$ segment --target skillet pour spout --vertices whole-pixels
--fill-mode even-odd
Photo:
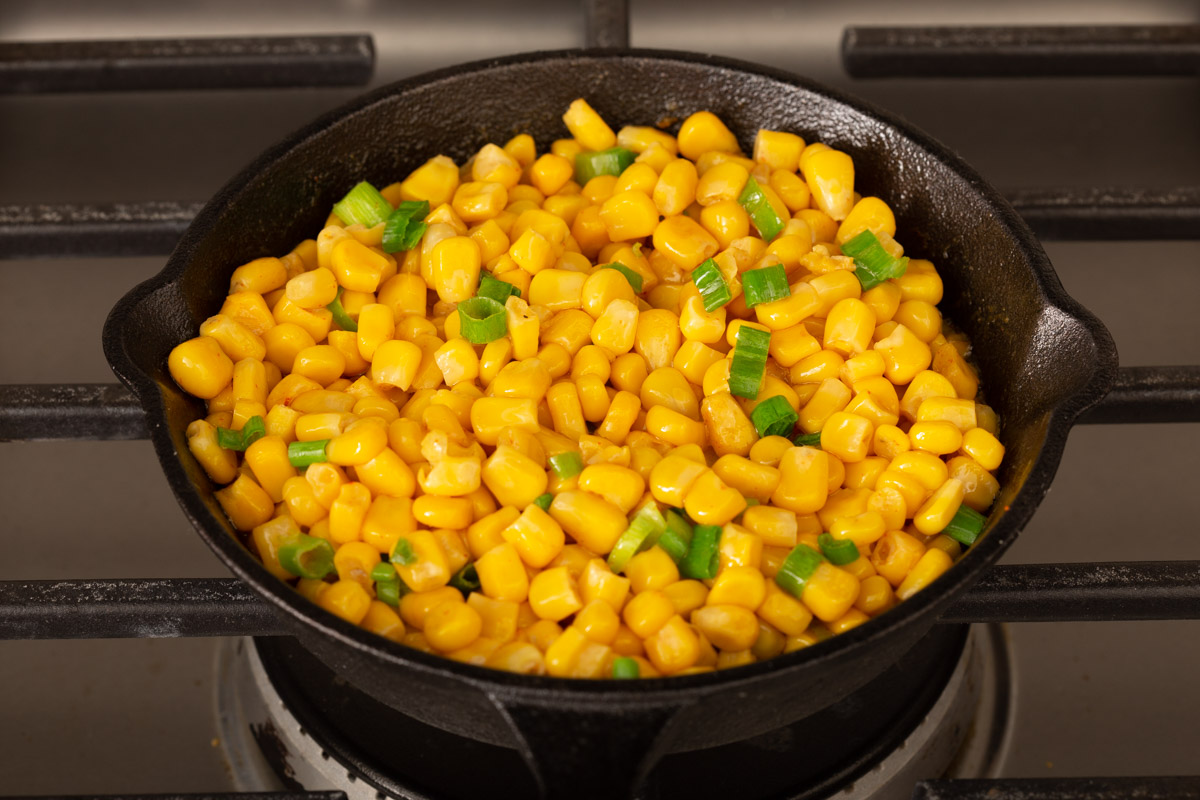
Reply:
[[[162,272],[125,295],[109,316],[103,339],[113,372],[139,397],[163,471],[191,523],[227,566],[275,606],[287,626],[307,649],[359,689],[404,713],[453,733],[522,750],[547,796],[608,797],[628,795],[661,755],[746,738],[807,717],[867,683],[926,636],[942,611],[1001,556],[1030,517],[1054,476],[1069,428],[1079,414],[1107,393],[1116,371],[1116,350],[1103,326],[1064,292],[1044,252],[1015,212],[971,168],[926,135],[882,112],[801,78],[747,63],[693,54],[636,50],[615,52],[564,51],[522,55],[443,70],[383,87],[322,118],[273,147],[221,189],[184,235]],[[857,167],[856,189],[889,202],[908,254],[933,260],[945,282],[945,312],[970,336],[989,402],[1000,414],[1007,457],[999,477],[1002,489],[981,540],[934,585],[870,622],[808,649],[728,671],[626,685],[511,675],[433,657],[377,637],[324,612],[270,575],[245,548],[213,497],[214,488],[187,449],[185,429],[205,408],[174,385],[166,369],[167,354],[221,306],[233,268],[256,257],[280,254],[320,229],[332,205],[358,180],[387,185],[438,153],[461,162],[481,146],[528,131],[542,149],[565,134],[560,114],[577,97],[585,97],[611,124],[674,124],[702,108],[720,115],[748,150],[759,127],[792,131],[850,153]],[[596,752],[611,753],[601,771]]]

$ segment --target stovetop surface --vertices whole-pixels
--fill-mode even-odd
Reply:
[[[959,152],[998,188],[1117,185],[1163,187],[1200,184],[1200,100],[1196,79],[851,81],[837,58],[841,29],[846,24],[1045,24],[1196,23],[1197,8],[1189,2],[1114,3],[1013,2],[1004,4],[779,2],[695,0],[686,14],[665,3],[633,2],[633,45],[711,52],[789,69],[850,92],[906,118]],[[213,640],[0,641],[0,770],[6,794],[228,791],[231,783],[214,743]],[[203,200],[266,146],[360,90],[328,89],[0,97],[0,203]],[[1199,622],[1023,624],[1010,628],[1017,673],[1015,729],[1003,774],[1014,777],[1195,774],[1200,763]],[[5,509],[0,579],[226,576],[225,569],[192,532],[175,504],[148,442],[0,444],[0,508]],[[0,40],[366,32],[376,37],[376,85],[437,67],[493,55],[582,45],[582,15],[576,5],[541,1],[516,4],[458,3],[454,15],[380,1],[153,4],[9,1],[0,6]],[[1073,432],[1053,488],[1006,562],[1200,559],[1200,494],[1191,487],[1200,462],[1200,428],[1181,424],[1080,428]],[[9,261],[0,266],[0,373],[6,383],[112,381],[99,345],[102,320],[121,294],[162,267],[162,258]],[[1200,242],[1047,243],[1046,248],[1067,290],[1109,325],[1125,366],[1200,363]]]

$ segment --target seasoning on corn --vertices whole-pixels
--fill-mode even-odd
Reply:
[[[169,355],[168,369],[181,388],[207,401],[208,415],[188,426],[188,449],[216,485],[216,500],[266,568],[327,611],[384,637],[498,669],[559,677],[632,679],[728,668],[816,644],[879,615],[933,583],[983,532],[1004,453],[995,412],[982,402],[968,343],[938,311],[943,285],[932,262],[906,257],[886,201],[856,195],[850,156],[789,132],[759,130],[750,158],[718,117],[702,110],[684,120],[676,137],[652,127],[613,128],[582,99],[563,114],[569,135],[539,157],[527,136],[505,147],[487,143],[462,167],[440,155],[382,190],[362,181],[333,207],[327,226],[285,258],[259,258],[234,269],[225,305]]]

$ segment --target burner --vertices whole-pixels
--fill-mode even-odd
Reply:
[[[910,797],[915,781],[935,777],[971,778],[994,777],[1003,761],[1009,727],[1011,675],[1005,631],[998,626],[975,626],[969,631],[943,626],[866,687],[811,718],[733,745],[667,756],[655,770],[642,797],[660,800],[724,796],[846,800],[889,800]],[[369,698],[333,674],[292,639],[231,639],[218,654],[216,687],[222,748],[239,791],[339,789],[352,800],[472,798],[494,793],[503,784],[506,796],[536,797],[535,786],[517,751],[465,739],[413,720]],[[711,768],[715,764],[737,764],[737,770]]]

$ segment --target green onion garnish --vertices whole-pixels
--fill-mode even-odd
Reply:
[[[357,323],[348,313],[340,301],[344,291],[344,287],[338,287],[336,298],[325,307],[332,313],[333,320],[341,328],[346,331],[357,332],[358,328]]]
[[[728,384],[731,394],[748,399],[756,399],[764,376],[770,340],[770,333],[743,324],[737,330]]]
[[[245,449],[244,439],[241,432],[226,428],[217,427],[217,444],[223,449],[240,451]]]
[[[612,679],[636,679],[640,677],[640,669],[637,661],[630,657],[618,657],[613,660],[612,667]]]
[[[837,540],[827,531],[818,535],[818,544],[823,555],[833,564],[839,566],[849,564],[857,560],[860,554],[854,542],[850,540]]]
[[[548,511],[554,497],[554,495],[550,493],[545,493],[534,499],[533,503],[544,511]]]
[[[301,442],[299,441],[288,443],[288,458],[293,467],[305,467],[315,463],[326,462],[326,456],[325,449],[330,439]]]
[[[802,434],[793,439],[793,443],[797,446],[807,446],[820,448],[821,432],[809,434]]]
[[[753,269],[743,273],[741,277],[745,299],[747,307],[753,307],[761,303],[771,302],[788,297],[790,292],[785,267],[781,264],[774,264],[769,266]]]
[[[472,592],[480,591],[481,585],[474,562],[469,562],[451,577],[449,584],[467,596]]]
[[[895,258],[885,250],[874,233],[869,230],[864,230],[841,245],[843,254],[852,257],[856,265],[855,273],[861,282],[863,290],[867,290],[891,278],[896,278],[904,275],[909,261],[908,257]]]
[[[942,533],[967,546],[973,545],[981,532],[986,522],[986,517],[965,505],[960,506],[952,519]]]
[[[612,269],[616,270],[625,276],[635,293],[640,294],[643,287],[643,277],[638,273],[632,269],[618,262],[603,265],[598,269]]]
[[[382,602],[394,608],[398,606],[400,600],[403,596],[411,591],[403,581],[398,579],[393,581],[384,581],[376,582],[375,589],[377,599]]]
[[[822,561],[822,555],[805,544],[798,544],[791,551],[775,576],[776,584],[799,600],[802,596],[807,581]]]
[[[719,562],[719,541],[722,530],[720,526],[704,525],[696,525],[693,530],[693,535],[687,555],[679,566],[681,574],[685,577],[700,580],[715,578],[718,570]]]
[[[252,444],[266,435],[266,427],[264,417],[256,415],[247,420],[241,431],[244,446],[248,448]]]
[[[375,582],[385,582],[394,581],[399,579],[398,574],[395,568],[391,563],[385,562],[381,562],[375,566],[370,574],[370,579]]]
[[[484,344],[503,337],[507,332],[507,321],[505,307],[502,303],[490,298],[477,296],[466,300],[458,304],[461,333],[464,339],[474,344]]]
[[[722,274],[711,257],[694,269],[691,274],[691,280],[697,288],[701,296],[705,310],[711,312],[732,301],[732,295]]]
[[[784,222],[776,212],[767,199],[757,181],[751,176],[738,199],[739,204],[745,208],[751,220],[763,239],[769,242],[777,236],[784,228]]]
[[[334,569],[334,550],[329,541],[317,537],[301,534],[282,544],[279,549],[278,555],[281,566],[290,573],[299,577],[321,580]]]
[[[491,299],[503,305],[509,296],[514,295],[520,298],[521,294],[520,289],[505,281],[498,279],[486,272],[481,272],[480,283],[476,293],[477,296]]]
[[[393,549],[390,560],[403,566],[409,566],[413,564],[418,560],[417,556],[408,540],[401,538],[397,542]]]
[[[747,508],[761,504],[761,501],[759,499],[751,497],[745,497],[744,499],[746,503]]]
[[[665,551],[677,565],[686,557],[692,540],[692,526],[680,513],[674,510],[668,510],[664,516],[666,524],[666,529],[658,539],[657,545]]]
[[[579,474],[583,468],[582,460],[579,453],[572,451],[566,451],[548,457],[549,464],[556,477],[560,479],[566,479]]]
[[[789,436],[799,418],[783,396],[775,395],[755,406],[750,415],[751,420],[757,432],[760,437],[775,436]]]
[[[633,557],[652,534],[659,535],[666,529],[666,523],[655,504],[651,503],[642,508],[635,516],[626,530],[619,538],[608,555],[607,562],[613,573],[620,573],[625,567],[629,560]]]
[[[602,151],[587,151],[578,153],[575,158],[575,179],[582,186],[595,177],[602,175],[611,175],[618,176],[635,161],[636,155],[631,151],[622,147],[615,147]]]
[[[418,244],[429,226],[423,220],[430,212],[429,201],[403,201],[388,217],[380,247],[386,252],[392,253],[410,250]]]
[[[340,201],[333,206],[334,213],[348,225],[360,224],[370,228],[386,221],[393,212],[392,206],[371,183],[364,181],[358,184]]]

